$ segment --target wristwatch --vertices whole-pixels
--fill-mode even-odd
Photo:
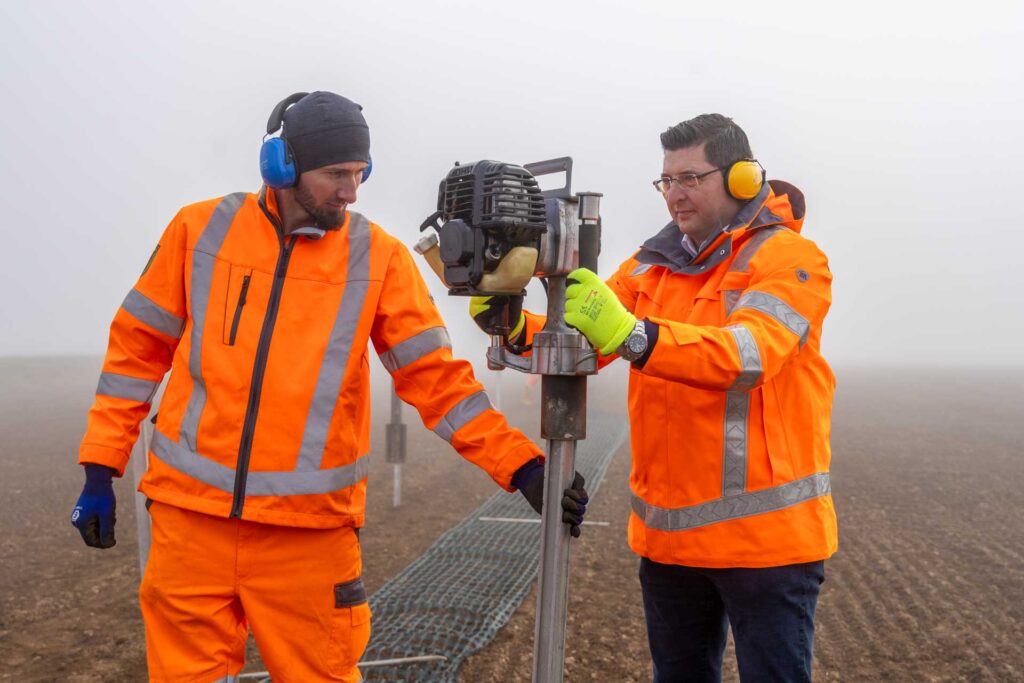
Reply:
[[[619,347],[615,350],[619,356],[628,361],[632,362],[644,355],[648,347],[648,338],[644,321],[638,320],[634,328]]]

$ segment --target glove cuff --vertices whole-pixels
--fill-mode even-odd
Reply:
[[[602,355],[608,356],[615,352],[633,330],[637,322],[637,318],[627,311],[620,326],[604,346],[599,349]]]
[[[543,464],[540,458],[538,457],[523,464],[512,476],[511,483],[514,488],[522,490],[533,478],[539,472],[543,470]]]
[[[86,480],[83,490],[83,495],[113,495],[112,480],[115,471],[111,468],[106,466],[93,463],[87,463],[84,465]]]

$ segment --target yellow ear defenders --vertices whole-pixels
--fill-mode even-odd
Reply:
[[[757,196],[764,184],[766,174],[765,170],[756,159],[740,159],[723,170],[723,178],[728,194],[738,200],[747,201]]]

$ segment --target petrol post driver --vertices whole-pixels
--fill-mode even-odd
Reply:
[[[534,644],[533,683],[560,683],[563,679],[564,646],[567,606],[570,530],[561,520],[561,493],[574,482],[576,442],[586,437],[586,376],[597,373],[597,353],[582,334],[566,324],[564,317],[567,275],[581,266],[596,272],[600,241],[599,193],[571,191],[572,159],[567,157],[518,166],[491,160],[455,166],[440,183],[436,210],[421,226],[420,231],[431,229],[416,246],[453,296],[505,296],[520,302],[530,278],[539,277],[548,295],[547,322],[528,346],[515,343],[520,313],[505,306],[488,331],[493,333],[487,355],[488,367],[542,375],[542,436],[547,442],[544,484],[539,588]],[[565,172],[565,187],[542,192],[535,176]]]

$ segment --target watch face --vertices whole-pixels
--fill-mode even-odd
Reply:
[[[627,339],[627,346],[631,352],[638,354],[642,353],[646,350],[647,344],[647,340],[645,335],[637,334],[631,334]]]

